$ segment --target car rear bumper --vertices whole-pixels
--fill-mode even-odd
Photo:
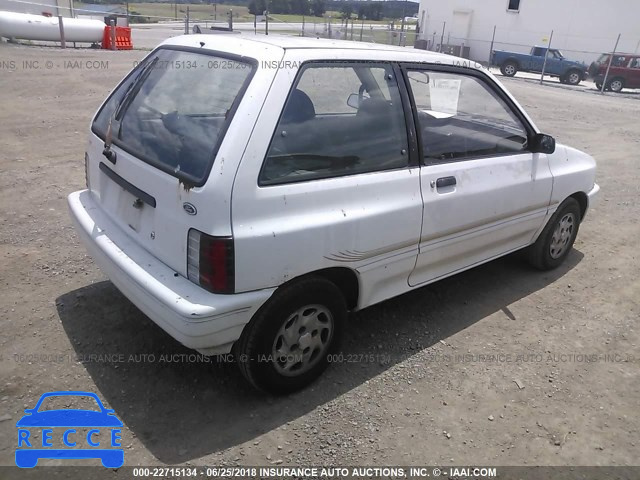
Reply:
[[[275,289],[268,289],[229,295],[212,294],[199,287],[170,268],[146,251],[128,236],[105,214],[88,190],[71,193],[68,198],[70,214],[79,236],[90,254],[102,270],[123,294],[152,320],[170,335],[184,345],[206,354],[219,354],[228,353],[246,325],[260,306],[271,296]]]

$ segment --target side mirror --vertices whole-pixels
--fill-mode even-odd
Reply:
[[[347,105],[355,109],[359,108],[360,99],[359,101],[359,94],[355,93],[351,93],[353,94],[350,94],[347,100]]]
[[[534,153],[541,153],[550,154],[555,152],[556,142],[553,136],[539,133],[533,137],[531,144],[531,151]]]

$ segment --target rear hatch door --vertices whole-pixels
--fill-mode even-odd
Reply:
[[[101,207],[123,230],[157,258],[181,274],[186,275],[186,254],[188,230],[195,226],[197,204],[221,143],[235,111],[252,77],[255,65],[248,59],[236,56],[186,48],[161,47],[149,55],[120,85],[105,103],[94,120],[87,153],[88,186]]]

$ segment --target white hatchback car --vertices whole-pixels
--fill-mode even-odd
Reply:
[[[85,160],[87,189],[69,195],[70,212],[80,236],[92,256],[117,287],[150,318],[182,344],[205,354],[235,353],[242,373],[254,386],[276,393],[299,389],[320,375],[337,346],[348,311],[361,309],[525,247],[533,265],[544,270],[558,266],[571,250],[580,223],[599,188],[595,183],[595,160],[587,154],[555,143],[552,137],[541,134],[522,108],[488,71],[463,59],[423,51],[361,43],[274,36],[254,37],[192,35],[172,38],[150,53],[119,85],[100,108],[92,123]]]

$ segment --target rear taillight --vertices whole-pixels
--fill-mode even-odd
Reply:
[[[89,157],[87,152],[85,152],[84,162],[85,176],[85,182],[87,189],[91,190],[90,189],[89,172],[88,173],[89,165]]]
[[[189,280],[214,293],[234,293],[235,282],[233,238],[229,237],[213,237],[191,228],[188,235],[187,273]]]

